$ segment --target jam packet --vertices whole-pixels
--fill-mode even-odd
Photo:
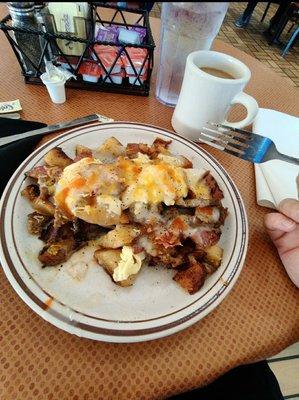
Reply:
[[[118,33],[119,35],[118,27],[114,25],[108,26],[106,27],[102,25],[100,25],[97,32],[96,36],[96,40],[101,41],[108,42],[117,43],[118,39]]]
[[[147,72],[148,66],[148,60],[144,61],[148,56],[148,51],[147,49],[139,48],[131,48],[127,47],[126,50],[130,58],[130,60],[124,52],[121,57],[122,59],[123,64],[127,74],[135,74],[135,72],[132,66],[132,63],[135,69],[138,74],[140,73],[143,74]],[[142,67],[142,72],[141,70]]]
[[[147,29],[144,27],[140,25],[136,25],[131,28],[131,30],[137,32],[139,35],[140,39],[140,43],[144,43],[143,42],[145,38],[147,33]]]
[[[79,68],[79,72],[82,76],[84,81],[92,82],[96,83],[98,81],[102,74],[102,70],[100,66],[94,61],[89,60],[87,61],[83,61]]]

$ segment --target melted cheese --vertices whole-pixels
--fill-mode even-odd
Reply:
[[[128,159],[121,156],[111,164],[103,164],[98,160],[91,157],[84,158],[66,167],[57,185],[55,195],[55,204],[68,216],[78,217],[92,223],[100,223],[104,212],[120,216],[122,211],[137,203],[153,206],[163,203],[167,205],[174,205],[177,199],[187,197],[190,184],[190,171],[172,163],[168,163],[168,159],[158,159],[152,160],[146,155],[139,153],[135,159]]]
[[[184,160],[182,157],[176,157],[163,154],[159,154],[158,157],[158,159],[168,164],[182,167],[183,166],[185,161]]]
[[[151,161],[148,155],[138,152],[137,157],[132,160],[134,163],[140,164],[144,164],[151,163]]]
[[[188,190],[184,168],[174,166],[163,162],[160,162],[156,164],[143,164],[140,172],[134,182],[130,177],[124,176],[125,184],[127,184],[127,188],[122,195],[122,200],[125,209],[135,202],[139,202],[149,204],[158,204],[163,202],[167,205],[171,205],[175,204],[175,200],[178,198],[187,196]]]

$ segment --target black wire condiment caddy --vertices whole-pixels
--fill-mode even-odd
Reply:
[[[148,11],[144,9],[136,9],[114,6],[105,2],[89,3],[89,17],[82,22],[83,17],[74,17],[80,25],[84,24],[86,32],[85,39],[75,34],[58,33],[53,15],[49,14],[43,15],[45,21],[38,28],[13,26],[11,16],[8,15],[0,21],[0,28],[4,33],[11,46],[18,61],[26,83],[42,84],[40,77],[45,71],[45,61],[52,61],[54,65],[64,65],[77,79],[72,78],[66,82],[66,87],[91,90],[148,96],[149,92],[154,60],[154,51],[155,45],[151,31]],[[100,25],[106,27],[113,26],[128,29],[139,26],[145,29],[146,33],[142,44],[135,44],[96,40],[95,35],[95,27]],[[89,82],[83,79],[82,68],[87,63],[96,63],[103,72],[97,82]],[[31,50],[24,50],[16,38],[26,34],[26,42],[36,43],[36,38],[39,37],[40,49],[40,54],[33,56],[33,52],[37,53],[36,48]],[[115,83],[114,68],[125,58],[131,73],[128,77],[122,67],[122,75],[117,76],[120,83]],[[103,56],[96,50],[99,45],[103,51],[115,48],[114,58],[108,66],[104,64]],[[65,48],[70,45],[82,49],[79,54],[74,55],[66,54]],[[135,48],[144,55],[139,63],[138,69],[132,56]],[[111,18],[105,20],[103,13],[105,9],[110,9]],[[136,20],[133,24],[128,22],[128,18]]]

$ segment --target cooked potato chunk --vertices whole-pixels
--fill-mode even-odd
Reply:
[[[38,197],[40,193],[38,185],[37,185],[32,184],[27,186],[22,190],[21,195],[31,202],[35,201]]]
[[[100,249],[100,250],[95,251],[94,256],[98,263],[98,264],[102,266],[111,277],[112,278],[114,270],[117,268],[118,264],[121,259],[120,254],[121,256],[121,249],[105,250]],[[130,286],[134,283],[136,276],[137,275],[131,275],[128,279],[121,281],[117,282],[113,282],[121,286],[125,287]]]
[[[205,207],[210,205],[210,200],[201,198],[197,198],[187,199],[179,198],[176,202],[175,204],[183,207],[193,208],[196,207]]]
[[[101,249],[96,251],[95,251],[94,255],[98,263],[105,268],[108,273],[112,276],[114,271],[117,267],[120,260],[121,251],[120,249],[106,250]]]
[[[40,235],[45,226],[46,226],[51,219],[51,217],[47,215],[43,215],[36,212],[35,212],[28,214],[27,224],[27,228],[29,233],[31,234]]]
[[[214,245],[205,249],[206,254],[205,257],[205,261],[207,262],[216,268],[220,266],[223,254],[223,250],[220,246],[216,245]]]
[[[128,224],[130,221],[128,214],[125,212],[127,211],[123,212],[122,211],[119,222],[121,224]]]
[[[185,270],[184,270],[177,272],[173,279],[183,288],[191,294],[193,294],[197,292],[203,285],[205,280],[206,274],[206,272],[204,266],[199,263],[195,262],[197,263],[191,263],[191,265]]]
[[[211,174],[212,173],[208,173],[204,178],[202,181],[202,184],[207,186],[209,188],[210,194],[213,199],[218,201],[223,199],[223,193],[215,179]]]
[[[76,216],[89,223],[93,223],[99,225],[103,227],[107,227],[115,225],[121,222],[122,214],[120,215],[108,211],[107,205],[103,204],[98,204],[97,207],[91,207],[86,210],[85,208],[82,208],[82,210],[77,209],[76,212]]]
[[[125,153],[125,148],[116,138],[112,137],[108,139],[96,150],[95,155],[95,157],[101,160],[102,161],[109,161]]]
[[[131,225],[117,225],[115,228],[97,240],[97,244],[105,248],[115,249],[131,244],[134,239],[140,234],[140,230],[135,227]]]
[[[192,168],[192,162],[185,157],[183,156],[171,156],[164,154],[160,153],[157,158],[169,164],[177,166],[184,168]]]
[[[21,194],[31,202],[33,208],[41,214],[46,215],[54,215],[55,209],[55,208],[54,204],[47,200],[45,200],[39,197],[40,193],[39,189],[37,185],[29,185],[24,189],[22,190]]]
[[[56,166],[64,168],[65,167],[69,165],[73,162],[73,160],[65,154],[61,148],[57,147],[53,149],[52,149],[44,156],[44,160],[47,165],[52,166]]]
[[[37,198],[32,204],[34,209],[40,213],[44,215],[47,215],[54,216],[55,211],[55,207],[54,204],[47,200],[44,200],[40,198]]]
[[[78,247],[74,239],[75,238],[69,238],[56,243],[47,244],[40,252],[38,258],[40,262],[44,264],[44,266],[54,266],[65,262],[76,249]]]
[[[75,154],[76,154],[76,158],[79,158],[92,157],[92,150],[89,148],[85,146],[81,145],[76,145],[76,149]]]

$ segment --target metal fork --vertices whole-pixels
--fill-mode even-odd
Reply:
[[[232,155],[254,163],[262,163],[270,160],[277,159],[299,165],[299,159],[294,157],[288,156],[279,152],[272,140],[266,137],[259,135],[240,129],[217,123],[210,122],[206,127],[202,128],[202,131],[199,137],[199,140],[211,146],[224,151]]]

